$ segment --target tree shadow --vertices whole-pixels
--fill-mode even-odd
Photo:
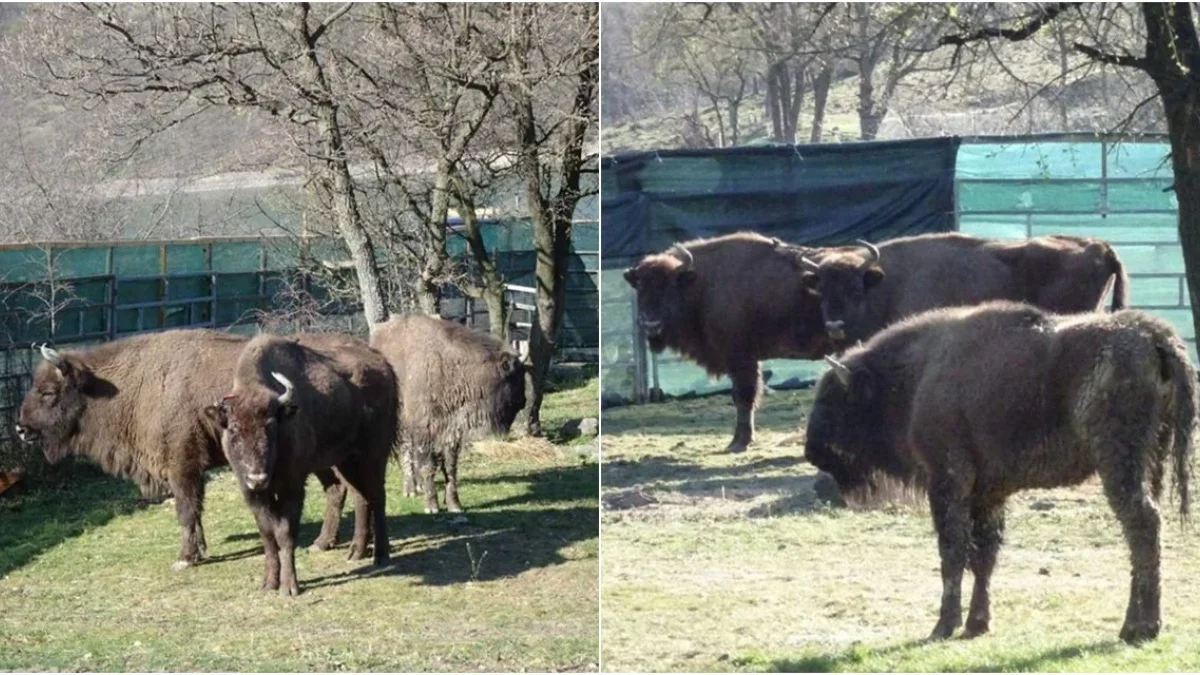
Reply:
[[[1116,640],[1106,640],[1089,643],[1059,647],[1034,655],[1005,658],[989,652],[987,660],[972,663],[938,664],[945,672],[1043,672],[1061,669],[1062,665],[1073,659],[1095,654],[1106,655],[1124,647],[1123,643]],[[768,662],[767,670],[771,672],[814,672],[863,671],[862,665],[870,659],[887,656],[894,653],[927,647],[934,648],[943,643],[925,638],[879,648],[868,648],[861,645],[856,645],[838,654],[826,654],[796,659],[779,659]]]
[[[598,490],[599,469],[597,463],[587,462],[567,467],[553,467],[531,472],[505,474],[472,479],[471,484],[483,484],[528,483],[528,490],[523,494],[502,498],[477,504],[468,504],[469,509],[488,509],[530,504],[569,502],[596,498]]]
[[[567,561],[560,551],[575,543],[599,536],[596,508],[574,507],[561,509],[472,511],[468,515],[466,524],[449,519],[419,515],[388,516],[392,558],[388,565],[379,567],[370,566],[300,581],[305,588],[317,588],[337,586],[359,579],[393,575],[416,576],[425,585],[448,585],[473,581],[484,582],[517,575],[530,570],[560,564]],[[420,549],[423,542],[433,542]]]
[[[144,509],[156,501],[144,499],[132,482],[107,475],[98,468],[84,462],[67,461],[41,471],[36,480],[19,492],[0,497],[0,577],[31,562],[46,551],[93,528],[102,526],[114,518]]]
[[[686,484],[717,479],[729,479],[741,477],[751,477],[765,471],[791,468],[808,464],[801,456],[780,456],[757,459],[747,463],[730,466],[703,466],[674,456],[654,455],[632,460],[618,459],[603,463],[601,470],[601,477],[606,490],[632,487],[636,485],[659,481],[681,481]]]

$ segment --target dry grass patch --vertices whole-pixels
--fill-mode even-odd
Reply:
[[[1138,649],[1116,640],[1128,597],[1128,553],[1118,526],[1094,481],[1073,489],[1025,492],[1009,504],[1007,538],[993,582],[993,634],[975,640],[923,641],[935,623],[941,589],[936,541],[926,508],[905,505],[859,510],[832,507],[815,494],[816,471],[804,461],[797,431],[812,393],[791,392],[768,395],[759,418],[759,443],[741,456],[720,453],[732,431],[733,405],[723,396],[605,411],[602,480],[604,662],[606,670],[882,671],[1193,670],[1200,668],[1200,570],[1195,534],[1184,534],[1170,504],[1163,504],[1163,633],[1159,640]]]

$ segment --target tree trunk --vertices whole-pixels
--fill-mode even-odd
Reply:
[[[429,221],[426,225],[431,244],[426,249],[430,254],[423,264],[417,285],[416,293],[421,313],[431,316],[440,316],[441,290],[446,259],[446,223],[448,218],[451,176],[451,165],[445,157],[438,162],[429,215]]]
[[[781,97],[777,73],[782,64],[772,64],[768,69],[766,76],[766,91],[765,100],[766,112],[771,121],[772,139],[776,142],[783,142],[784,135],[782,121],[780,114],[778,101]]]
[[[880,128],[883,116],[878,112],[874,95],[874,88],[872,80],[873,66],[862,65],[860,69],[859,84],[859,99],[858,112],[860,123],[860,140],[875,140]]]
[[[814,108],[810,138],[810,142],[817,143],[822,141],[824,132],[823,128],[829,92],[831,87],[833,72],[833,66],[831,62],[822,67],[813,84]]]
[[[730,139],[729,146],[737,146],[739,142],[740,129],[739,126],[740,98],[729,101],[728,111]]]
[[[382,290],[378,265],[372,241],[366,230],[358,207],[343,141],[337,106],[316,50],[315,39],[308,25],[308,4],[300,4],[295,36],[305,50],[300,62],[306,77],[316,94],[308,94],[313,101],[318,133],[325,151],[325,166],[332,188],[333,209],[337,227],[345,242],[355,265],[365,317],[370,328],[387,320],[388,312]]]
[[[509,339],[508,308],[504,301],[504,288],[502,283],[496,286],[489,285],[482,290],[482,297],[488,310],[489,320],[489,331],[494,336],[507,344]]]

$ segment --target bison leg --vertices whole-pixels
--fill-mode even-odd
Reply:
[[[932,482],[930,492],[930,504],[939,544],[943,589],[939,620],[931,634],[931,639],[947,639],[962,625],[961,588],[962,577],[967,560],[968,544],[972,529],[969,509],[958,485],[947,477],[938,477]]]
[[[443,476],[445,480],[445,504],[448,512],[460,513],[464,510],[459,500],[457,485],[458,447],[448,447],[443,454],[440,463]]]
[[[280,587],[280,560],[279,549],[275,535],[277,517],[272,513],[268,504],[264,501],[250,504],[256,520],[263,545],[265,557],[264,566],[264,575],[260,586],[261,590],[275,591]]]
[[[733,385],[733,398],[737,414],[734,437],[725,450],[731,453],[741,453],[754,441],[755,410],[762,387],[761,369],[757,361],[746,364],[740,364],[732,368],[730,374]]]
[[[987,633],[990,627],[990,598],[989,591],[990,581],[997,559],[999,549],[1002,543],[1005,524],[1004,515],[1004,504],[987,508],[972,509],[972,546],[970,552],[970,564],[974,579],[974,586],[964,632],[964,637],[974,637]]]
[[[346,497],[346,488],[332,470],[324,470],[315,472],[324,489],[326,503],[324,517],[321,532],[312,545],[313,550],[328,550],[337,544],[339,525]]]
[[[434,514],[439,512],[438,494],[435,482],[438,458],[434,456],[434,452],[426,446],[417,451],[416,464],[419,474],[419,484],[423,493],[425,502],[425,513]]]
[[[1156,638],[1161,627],[1160,608],[1160,519],[1157,506],[1145,491],[1142,480],[1140,464],[1130,457],[1128,462],[1122,462],[1124,469],[1117,471],[1102,471],[1101,475],[1106,495],[1111,506],[1122,526],[1126,540],[1131,552],[1132,572],[1130,598],[1124,623],[1119,635],[1126,643],[1137,643]]]
[[[338,467],[339,472],[356,493],[354,538],[349,559],[356,560],[365,557],[368,541],[373,529],[374,535],[374,564],[379,565],[385,564],[389,559],[390,555],[386,521],[386,454],[381,461],[375,462],[369,459],[359,459]]]
[[[295,535],[298,531],[304,498],[303,487],[298,494],[280,494],[278,503],[279,511],[275,516],[275,526],[274,535],[279,557],[279,577],[278,588],[281,596],[294,597],[300,595],[295,566]]]
[[[204,491],[203,475],[189,472],[182,472],[170,478],[169,485],[175,499],[175,506],[181,530],[181,546],[178,560],[172,565],[172,569],[181,570],[198,563],[206,554],[206,545],[201,520]]]
[[[416,477],[417,473],[414,458],[414,447],[411,442],[407,442],[402,445],[398,458],[401,464],[402,474],[402,496],[409,497],[415,496],[420,493],[419,487]]]

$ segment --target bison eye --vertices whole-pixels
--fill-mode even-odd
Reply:
[[[39,393],[43,400],[50,400],[54,398],[56,394],[53,392],[48,391],[44,391]]]

